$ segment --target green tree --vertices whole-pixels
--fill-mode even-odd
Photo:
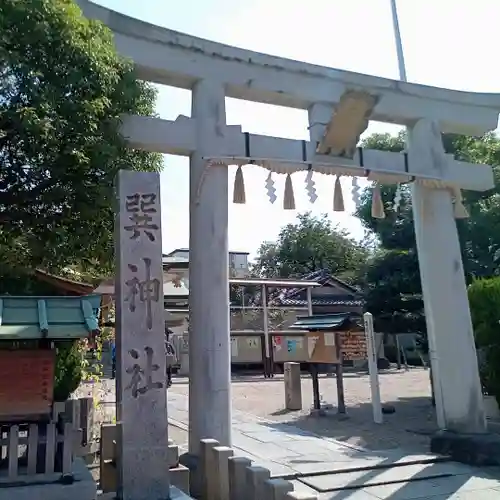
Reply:
[[[382,331],[397,333],[408,331],[422,332],[426,329],[423,320],[423,306],[418,268],[418,255],[416,249],[409,186],[403,186],[401,206],[397,213],[392,209],[396,186],[381,186],[386,215],[386,219],[372,219],[371,214],[372,190],[367,188],[362,195],[360,206],[356,213],[365,228],[376,235],[381,249],[367,264],[363,272],[363,279],[366,292],[367,309],[374,313],[378,329],[384,327]],[[457,221],[466,275],[469,282],[474,276],[491,276],[498,273],[500,252],[500,192],[496,189],[484,193],[464,192],[464,202],[470,214],[470,219]],[[479,138],[451,135],[443,135],[443,143],[446,151],[453,154],[459,160],[494,165],[495,177],[499,177],[500,153],[500,140],[492,133]],[[374,134],[364,142],[363,147],[396,152],[404,150],[405,144],[405,132],[395,137],[388,134]],[[394,315],[390,319],[391,309]]]
[[[500,309],[500,277],[474,280],[468,288],[468,295],[475,338],[479,354],[481,383],[484,394],[496,397],[498,403],[500,404],[500,337],[499,333]]]
[[[91,275],[108,272],[112,267],[113,243],[114,178],[120,168],[158,172],[161,166],[161,155],[129,149],[120,133],[121,117],[125,114],[152,115],[156,94],[152,87],[136,79],[131,63],[118,56],[114,46],[111,32],[100,22],[86,20],[73,0],[1,0],[0,23],[0,293],[21,294],[36,294],[45,288],[33,279],[32,272],[37,266],[57,272],[69,265],[78,266]],[[58,345],[54,395],[58,399],[64,399],[76,388],[82,377],[83,359],[76,343]]]
[[[136,80],[131,63],[119,57],[115,50],[111,33],[102,23],[85,19],[73,0],[2,0],[0,12],[0,95],[0,191],[0,274],[9,268],[31,269],[37,266],[57,270],[66,265],[86,261],[98,268],[109,268],[112,261],[114,178],[119,168],[153,171],[160,170],[161,160],[160,155],[128,149],[119,132],[121,116],[128,113],[152,115],[156,93],[151,86]]]
[[[386,333],[416,333],[425,334],[425,322],[418,264],[418,260],[414,249],[407,250],[395,249],[387,250],[380,248],[366,263],[362,272],[360,283],[363,289],[366,309],[374,315],[375,330]]]
[[[332,225],[326,214],[317,218],[308,212],[297,216],[297,222],[286,225],[280,232],[275,242],[264,242],[259,249],[256,261],[253,267],[253,272],[260,276],[281,278],[308,273],[322,269],[327,269],[333,274],[350,281],[365,260],[368,253],[367,249],[349,236],[348,232]]]

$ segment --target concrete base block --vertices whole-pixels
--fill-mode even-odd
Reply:
[[[44,475],[28,477],[24,482],[19,481],[18,485],[6,488],[0,488],[0,500],[69,500],[96,500],[97,496],[97,488],[94,480],[83,459],[75,458],[73,465],[73,474],[74,482],[71,484],[63,484],[59,482],[49,482],[43,483],[44,479]]]
[[[187,452],[179,456],[179,464],[189,469],[190,494],[196,498],[201,498],[203,486],[202,482],[201,471],[200,457],[191,453]]]
[[[116,491],[117,487],[117,475],[116,466],[114,461],[107,460],[101,463],[100,472],[100,487],[103,492],[112,492]]]
[[[169,468],[173,468],[178,466],[179,462],[179,451],[178,446],[173,444],[169,444],[168,449],[168,462]]]
[[[171,484],[179,489],[185,493],[189,495],[190,491],[190,476],[189,469],[182,465],[177,466],[179,467],[169,469],[170,475],[170,480]]]
[[[189,500],[193,498],[178,488],[172,485],[170,489],[170,500]]]
[[[184,492],[175,486],[171,484],[170,491],[170,500],[192,500],[192,498]],[[96,500],[116,500],[116,493],[106,493],[98,496]]]
[[[500,436],[495,434],[465,434],[448,431],[438,431],[431,439],[431,452],[438,454],[450,456],[453,460],[467,464],[477,466],[500,466]]]

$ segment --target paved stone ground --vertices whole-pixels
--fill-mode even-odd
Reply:
[[[396,406],[396,413],[387,416],[384,425],[371,424],[371,411],[367,376],[352,374],[346,376],[345,387],[349,418],[343,420],[335,417],[315,418],[307,416],[312,401],[310,380],[304,377],[303,384],[304,411],[290,414],[283,413],[284,400],[282,376],[268,381],[258,377],[236,377],[233,383],[233,446],[237,455],[250,457],[256,464],[269,468],[274,476],[284,476],[292,480],[296,489],[316,493],[321,500],[411,500],[415,499],[450,500],[491,500],[500,498],[500,472],[496,469],[481,470],[450,462],[436,462],[434,457],[424,452],[428,447],[428,437],[407,430],[431,431],[435,426],[432,408],[430,404],[428,372],[419,369],[406,372],[394,372],[381,375],[381,389],[383,402]],[[188,408],[188,388],[186,379],[176,379],[169,393],[169,427],[172,437],[182,446],[187,442]],[[104,421],[112,421],[114,416],[114,381],[104,380],[98,387],[94,387],[94,395],[100,399],[99,414]],[[321,378],[320,389],[326,402],[335,404],[335,379]]]
[[[233,448],[237,456],[246,456],[259,465],[268,468],[272,475],[292,480],[295,490],[317,494],[320,500],[411,500],[418,499],[441,500],[491,500],[500,498],[500,469],[490,468],[486,471],[447,461],[427,453],[417,453],[401,449],[372,451],[339,442],[332,438],[323,437],[289,424],[276,422],[237,410],[233,410]],[[172,424],[187,431],[188,401],[187,396],[170,392],[169,397],[169,419]]]
[[[429,374],[428,370],[416,368],[408,371],[391,370],[380,374],[380,385],[382,402],[394,406],[395,413],[384,417],[385,421],[383,425],[374,424],[373,420],[368,375],[361,373],[349,373],[344,375],[345,398],[347,409],[347,416],[319,418],[309,416],[312,405],[312,383],[310,377],[304,375],[302,379],[302,388],[303,410],[299,412],[284,412],[284,387],[283,376],[277,376],[273,379],[265,379],[261,376],[243,377],[234,377],[232,387],[233,408],[278,422],[285,422],[320,435],[373,450],[391,449],[401,447],[422,451],[427,450],[429,446],[429,436],[436,428],[435,413],[431,403]],[[325,402],[336,406],[336,378],[321,377],[320,382],[320,392]],[[176,379],[171,392],[188,395],[188,379]]]

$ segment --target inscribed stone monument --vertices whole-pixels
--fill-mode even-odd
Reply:
[[[118,447],[118,498],[125,500],[143,500],[169,498],[168,431],[166,388],[166,356],[165,351],[160,191],[159,174],[121,170],[118,174],[118,195],[119,205],[116,221],[116,246],[117,268],[116,280],[117,340],[117,416],[119,432]]]

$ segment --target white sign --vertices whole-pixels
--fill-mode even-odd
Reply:
[[[373,415],[374,422],[379,424],[383,423],[383,417],[382,413],[380,391],[378,375],[377,358],[375,344],[375,338],[373,326],[373,317],[371,313],[364,313],[364,322],[367,345],[368,362],[370,381],[371,397],[372,401]]]
[[[237,357],[238,355],[238,339],[233,337],[232,339],[231,337],[231,357]]]

